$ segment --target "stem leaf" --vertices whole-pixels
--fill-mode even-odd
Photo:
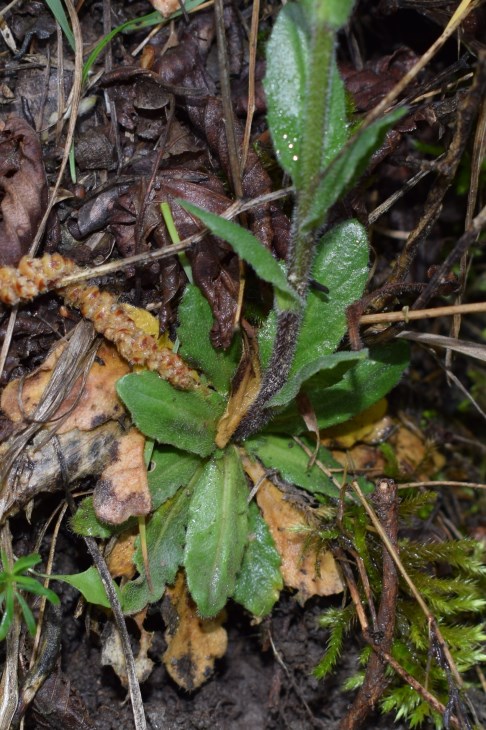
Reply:
[[[229,243],[237,254],[250,265],[261,279],[271,284],[278,290],[292,297],[296,302],[301,299],[287,281],[284,270],[271,253],[253,234],[235,223],[222,218],[185,201],[178,201],[181,206],[190,213],[201,220],[204,225],[215,235]]]
[[[407,110],[402,108],[394,110],[376,121],[362,131],[358,133],[346,151],[334,159],[323,173],[313,196],[313,200],[308,213],[302,224],[302,230],[311,231],[323,223],[329,209],[338,199],[342,194],[364,171],[373,152],[378,149],[385,134],[396,122],[406,114]]]

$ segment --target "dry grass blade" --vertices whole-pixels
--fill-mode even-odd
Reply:
[[[242,146],[242,150],[240,170],[240,176],[245,169],[249,146],[253,117],[255,110],[255,73],[258,31],[260,7],[260,0],[253,0],[253,4],[249,45],[249,59],[248,82],[248,107]]]
[[[397,334],[397,338],[410,340],[428,346],[450,349],[454,351],[479,360],[486,362],[486,345],[462,340],[458,340],[452,337],[408,331],[404,331]],[[486,311],[486,306],[485,308],[480,311]]]
[[[359,320],[360,325],[366,325],[387,322],[405,322],[430,318],[434,318],[446,316],[453,316],[457,314],[464,314],[486,312],[486,302],[479,302],[461,305],[460,304],[448,306],[431,308],[420,310],[410,310],[406,308],[399,312],[391,312],[363,315]],[[406,336],[402,332],[400,336]],[[442,338],[446,340],[452,338]]]

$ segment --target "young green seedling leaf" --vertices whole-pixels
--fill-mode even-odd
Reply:
[[[190,213],[201,220],[204,225],[215,235],[228,242],[237,254],[250,265],[261,279],[273,285],[276,289],[289,296],[295,301],[300,301],[300,298],[287,281],[285,271],[266,247],[254,236],[249,231],[234,223],[202,209],[186,201],[178,200],[179,204]]]
[[[177,332],[180,342],[179,354],[190,364],[203,372],[219,393],[225,394],[229,392],[231,378],[239,362],[241,351],[241,342],[237,338],[226,352],[217,351],[211,344],[210,335],[213,320],[209,304],[197,287],[189,284],[185,290],[178,309],[179,326]]]
[[[241,569],[237,577],[234,599],[255,616],[264,617],[270,613],[283,587],[283,580],[280,570],[281,558],[275,546],[271,533],[256,504],[251,502],[249,509],[249,540],[243,558]]]
[[[117,392],[129,410],[136,425],[142,433],[162,443],[169,444],[202,456],[207,456],[213,451],[217,420],[224,410],[225,404],[223,398],[216,393],[205,395],[198,392],[187,392],[177,390],[154,373],[145,371],[138,374],[129,374],[120,379],[117,384]]]
[[[97,570],[93,565],[85,571],[81,573],[72,575],[62,575],[58,574],[50,576],[51,579],[58,580],[69,584],[76,588],[84,597],[88,602],[97,605],[107,608],[111,607],[110,603],[105,590],[103,583]],[[118,588],[115,583],[115,588],[118,592]]]
[[[240,568],[248,533],[247,501],[248,493],[246,479],[237,450],[232,446],[228,446],[220,458],[211,458],[205,466],[195,486],[189,513],[184,562],[189,590],[202,616],[209,617],[216,615],[225,605],[227,600],[235,590],[236,576]]]

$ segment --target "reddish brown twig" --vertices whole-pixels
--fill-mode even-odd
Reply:
[[[383,546],[383,565],[382,592],[377,617],[377,632],[371,632],[366,628],[366,633],[374,644],[380,647],[384,652],[389,653],[392,645],[395,623],[396,604],[398,592],[398,576],[394,561],[385,546]],[[379,700],[387,684],[385,677],[386,661],[378,654],[374,652],[369,659],[363,684],[346,716],[341,723],[340,730],[352,730],[360,725]],[[374,496],[376,511],[382,524],[383,528],[393,545],[397,550],[398,512],[397,487],[394,481],[384,479],[378,483]]]

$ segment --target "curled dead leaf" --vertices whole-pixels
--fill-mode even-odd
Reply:
[[[232,391],[226,409],[219,422],[215,442],[218,448],[224,448],[233,435],[258,394],[261,383],[261,376],[257,340],[251,328],[247,326],[242,329],[243,339],[243,354],[232,383]]]
[[[54,416],[56,420],[66,414],[66,420],[57,428],[57,433],[66,433],[76,428],[83,431],[89,431],[106,422],[120,417],[124,411],[115,389],[116,381],[131,370],[129,366],[118,354],[114,347],[105,343],[99,348],[97,360],[93,364],[85,383],[81,376]],[[24,414],[30,415],[37,406],[51,377],[52,371],[64,348],[62,343],[52,352],[36,372],[25,380],[21,388],[21,380],[11,381],[4,389],[1,399],[1,410],[14,422],[18,423],[24,420]],[[19,406],[19,400],[22,405],[22,412]]]
[[[111,666],[119,678],[124,687],[128,688],[128,682],[125,659],[119,634],[115,626],[112,622],[108,622],[103,632],[102,639],[101,665],[106,666]],[[148,651],[150,650],[154,634],[145,630],[143,626],[139,626],[140,630],[139,649],[137,654],[134,658],[136,675],[139,682],[142,683],[149,677],[153,669],[154,663],[148,656]]]
[[[144,452],[145,438],[133,427],[129,432],[121,437],[117,444],[117,453],[113,461],[103,472],[94,490],[93,503],[96,514],[99,519],[110,524],[121,524],[132,516],[149,514],[151,507],[151,501],[144,459]]]
[[[167,588],[163,611],[163,615],[167,625],[165,636],[168,645],[163,657],[164,664],[171,678],[180,686],[189,691],[195,690],[203,684],[212,673],[216,659],[225,655],[227,647],[227,634],[222,625],[225,619],[225,612],[221,611],[217,616],[211,619],[203,619],[197,614],[197,609],[188,592],[183,572],[179,572],[173,587]]]
[[[130,530],[119,535],[113,547],[106,558],[106,562],[109,570],[113,578],[123,577],[129,580],[134,577],[136,570],[133,560],[133,556],[135,551],[135,542],[138,532],[134,530]]]

